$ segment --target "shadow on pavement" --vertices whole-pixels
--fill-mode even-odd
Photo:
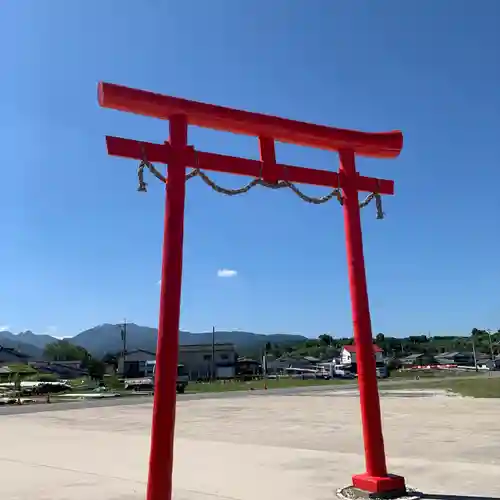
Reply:
[[[457,495],[435,494],[422,494],[420,498],[430,500],[500,500],[500,497],[483,496],[463,495]]]

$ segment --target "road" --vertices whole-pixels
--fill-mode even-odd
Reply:
[[[13,405],[0,406],[0,415],[25,414],[60,410],[133,405],[141,404],[152,402],[151,396],[139,395],[133,396],[64,402],[56,402],[49,404],[37,404],[21,406]],[[278,388],[267,390],[213,392],[199,393],[188,393],[176,396],[179,401],[186,401],[208,399],[242,398],[256,396],[294,395],[328,391],[333,392],[338,391],[357,390],[357,382],[340,384]],[[383,389],[407,385],[413,379],[379,380],[379,388]],[[431,378],[431,380],[436,382],[454,379],[450,377]],[[477,378],[478,374],[469,376],[460,376],[460,380]],[[491,372],[496,376],[500,376],[500,372]],[[429,379],[422,379],[423,385]],[[418,382],[415,381],[415,388],[418,388]]]

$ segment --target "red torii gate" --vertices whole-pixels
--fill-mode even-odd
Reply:
[[[366,133],[306,123],[167,96],[108,83],[100,83],[98,89],[99,104],[103,107],[168,120],[171,139],[163,145],[106,136],[108,155],[168,164],[168,181],[166,185],[166,199],[158,341],[156,357],[156,382],[153,412],[147,500],[170,500],[172,491],[173,445],[174,437],[179,326],[182,272],[186,168],[190,167],[258,178],[270,184],[285,181],[341,189],[345,228],[348,272],[352,307],[354,336],[357,352],[357,364],[366,466],[366,473],[352,476],[353,486],[372,494],[405,491],[405,478],[387,473],[376,372],[363,250],[358,191],[394,195],[394,181],[361,176],[356,172],[355,157],[396,158],[400,153],[404,142],[400,131],[384,133]],[[198,151],[188,145],[188,125],[192,125],[258,137],[261,161]],[[340,173],[280,164],[276,162],[275,141],[339,152]]]

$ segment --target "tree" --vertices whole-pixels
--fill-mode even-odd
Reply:
[[[327,345],[327,346],[331,346],[332,345],[334,340],[332,336],[328,334],[323,334],[318,337],[318,338],[321,343]]]
[[[306,340],[303,345],[307,349],[314,348],[318,346],[318,341],[316,340]]]
[[[88,363],[87,370],[88,368],[89,375],[92,380],[100,381],[104,378],[106,367],[104,363],[100,360],[90,359]]]
[[[385,335],[382,333],[378,333],[375,338],[376,344],[380,346],[385,340]]]
[[[418,335],[416,336],[409,336],[408,339],[411,343],[415,344],[419,344],[428,342],[429,340],[426,335]]]
[[[91,357],[87,350],[82,347],[72,344],[66,340],[60,340],[58,341],[47,344],[44,350],[44,357],[50,361],[81,361],[84,366],[87,365]]]

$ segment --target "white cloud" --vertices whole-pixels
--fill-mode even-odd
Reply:
[[[223,268],[224,269],[219,269],[217,272],[217,276],[221,278],[231,278],[237,276],[238,272],[235,270]]]
[[[0,328],[0,332],[7,331],[9,331],[10,327],[10,325],[1,325]]]

